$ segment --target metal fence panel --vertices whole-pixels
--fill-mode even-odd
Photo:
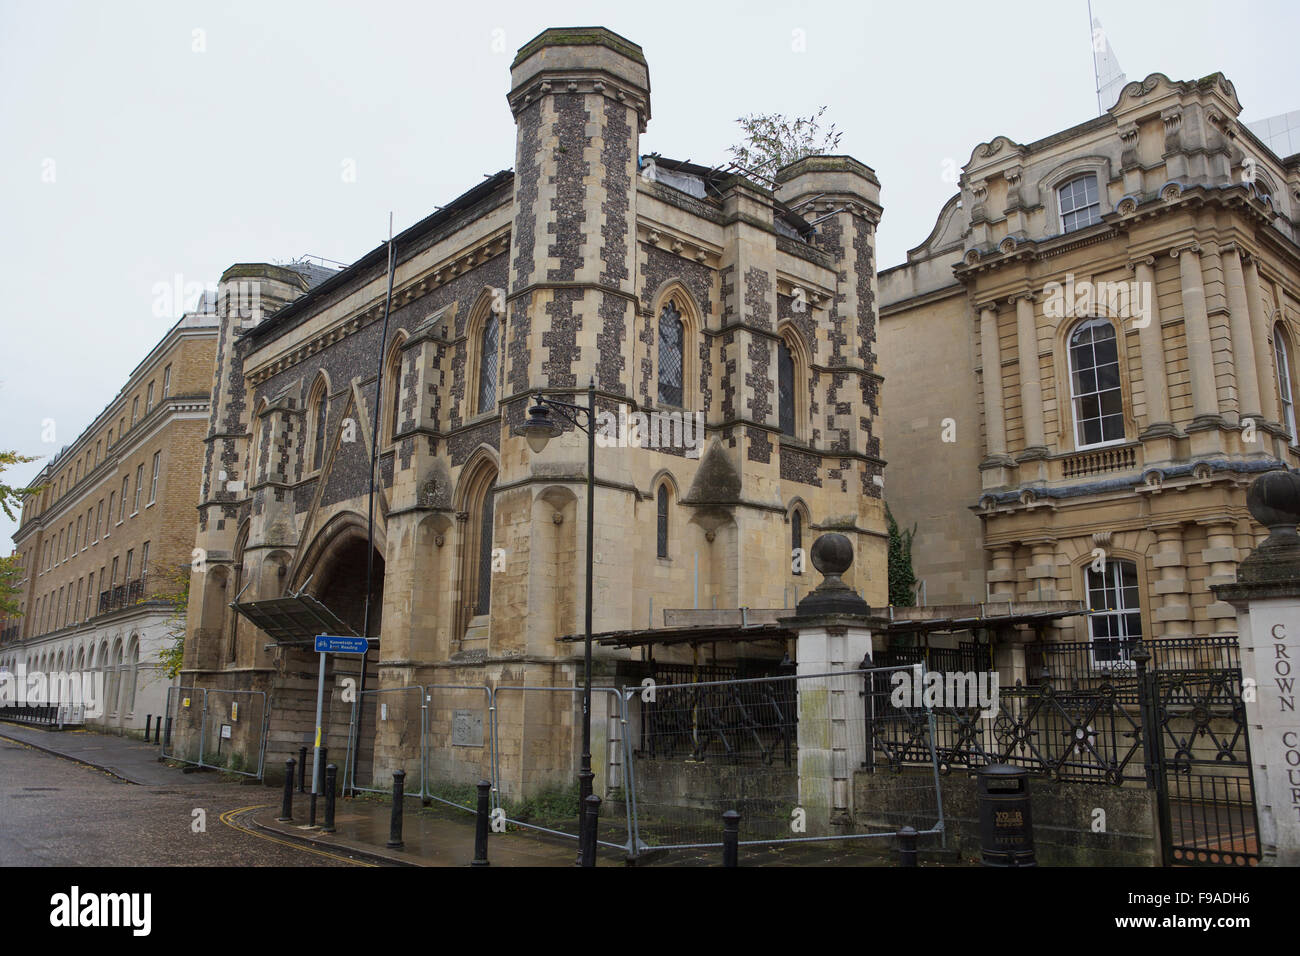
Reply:
[[[578,775],[580,766],[583,688],[570,686],[497,686],[492,693],[492,711],[494,806],[506,809],[505,819],[513,824],[576,839],[578,835],[579,811]],[[625,774],[627,765],[626,734],[627,718],[624,696],[615,688],[592,688],[591,745],[594,793],[602,799],[597,831],[597,843],[633,852],[634,811]]]
[[[263,773],[268,716],[267,695],[262,691],[221,689],[205,689],[203,694],[202,715],[203,727],[200,765],[261,779]]]
[[[431,800],[470,812],[477,812],[477,783],[484,779],[495,784],[491,689],[482,685],[434,685],[426,685],[426,727],[425,772],[428,783],[425,795]]]
[[[370,792],[391,793],[393,770],[402,769],[405,773],[405,794],[424,797],[426,748],[425,731],[426,689],[419,684],[405,687],[373,689],[359,692],[354,702],[347,751],[347,771],[348,789]],[[365,732],[372,736],[375,754],[364,760],[367,748],[357,748],[358,713],[366,714]],[[363,759],[358,759],[359,750]]]
[[[160,753],[164,757],[194,764],[200,764],[203,726],[203,692],[201,688],[173,686],[168,688],[165,711],[162,718],[164,724],[161,738]]]

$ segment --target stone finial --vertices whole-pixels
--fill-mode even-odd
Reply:
[[[1247,505],[1253,517],[1270,531],[1268,538],[1243,561],[1238,570],[1238,583],[1260,583],[1287,580],[1300,581],[1300,537],[1297,533],[1297,526],[1300,522],[1300,472],[1278,470],[1264,473],[1253,481],[1247,493]]]
[[[813,565],[823,576],[823,582],[800,602],[796,610],[796,617],[813,617],[829,615],[870,615],[870,606],[842,580],[842,576],[852,564],[854,559],[853,544],[847,536],[831,531],[818,537],[811,547],[811,557]]]

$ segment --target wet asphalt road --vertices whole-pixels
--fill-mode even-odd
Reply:
[[[0,740],[0,866],[354,866],[348,859],[276,841],[258,832],[233,811],[276,803],[276,793],[268,788],[209,782],[189,785],[178,771],[176,785],[158,789],[126,783],[97,770],[5,740]],[[204,831],[194,832],[195,809],[204,810]]]

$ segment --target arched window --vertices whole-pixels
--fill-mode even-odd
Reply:
[[[1114,327],[1106,319],[1095,318],[1082,321],[1071,333],[1069,343],[1070,381],[1075,423],[1076,447],[1081,448],[1123,441],[1125,434],[1118,351]]]
[[[309,405],[312,442],[311,470],[316,471],[323,467],[323,462],[325,447],[325,437],[327,417],[327,389],[323,378],[314,389]]]
[[[786,341],[782,339],[778,343],[778,400],[779,422],[781,433],[791,437],[796,437],[796,419],[795,368],[793,355]]]
[[[138,679],[139,659],[139,647],[138,636],[132,638],[128,663],[125,673],[125,685],[123,709],[129,714],[134,713],[134,709]]]
[[[658,333],[658,401],[662,404],[683,408],[684,348],[684,327],[680,311],[671,299],[664,304],[659,318]]]
[[[484,322],[479,343],[479,364],[477,413],[486,413],[496,410],[497,394],[500,333],[500,321],[497,312],[490,312]]]
[[[1090,566],[1087,571],[1087,587],[1090,612],[1088,620],[1094,662],[1102,665],[1129,662],[1134,643],[1142,638],[1141,613],[1137,570],[1134,562],[1125,560],[1107,561],[1102,572]]]
[[[390,399],[390,411],[388,425],[388,443],[395,441],[399,429],[400,419],[402,389],[401,385],[402,353],[401,346],[404,338],[400,336],[391,351],[385,373],[385,377],[388,383]]]
[[[669,512],[669,496],[667,484],[661,482],[657,494],[657,556],[661,558],[668,558]]]
[[[1097,175],[1092,174],[1076,178],[1059,187],[1057,191],[1061,233],[1066,233],[1085,228],[1101,221]]]
[[[803,524],[801,511],[796,507],[791,516],[792,571],[796,575],[801,575],[803,571],[802,548]]]
[[[1297,435],[1296,419],[1292,383],[1292,363],[1285,336],[1278,325],[1274,331],[1274,347],[1277,369],[1279,393],[1282,409],[1282,423],[1293,443],[1300,439]]]
[[[478,575],[474,615],[485,615],[490,613],[493,546],[495,478],[486,489],[480,508],[480,532],[478,560]]]

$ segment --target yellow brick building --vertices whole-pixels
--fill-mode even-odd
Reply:
[[[1001,135],[976,147],[930,236],[900,265],[881,272],[881,358],[893,413],[882,441],[891,463],[888,502],[903,527],[918,526],[913,561],[929,602],[1080,599],[1095,612],[1050,628],[1056,639],[1091,641],[1094,663],[1123,661],[1134,639],[1232,635],[1236,628],[1233,608],[1214,599],[1210,586],[1233,581],[1237,564],[1261,538],[1245,508],[1246,487],[1259,472],[1300,464],[1295,407],[1300,320],[1300,157],[1280,158],[1237,120],[1242,108],[1233,85],[1221,73],[1186,83],[1157,74],[1128,85],[1105,114],[1028,145]]]

